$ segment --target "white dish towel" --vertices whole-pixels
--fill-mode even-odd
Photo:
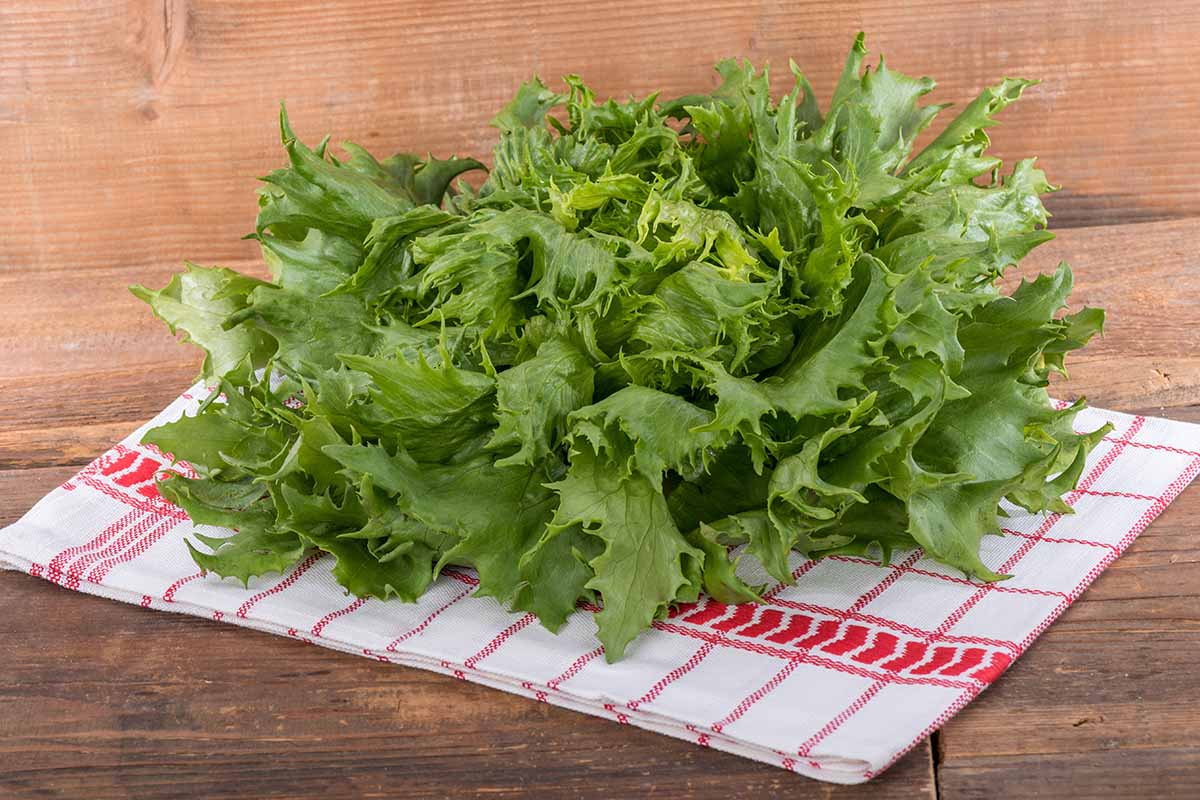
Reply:
[[[1076,420],[1080,431],[1111,421],[1115,430],[1094,450],[1078,490],[1067,496],[1075,515],[1014,515],[1006,521],[1007,537],[986,537],[983,559],[1014,578],[991,585],[977,584],[915,552],[897,553],[890,567],[842,556],[813,562],[794,556],[796,585],[769,590],[767,604],[727,606],[706,600],[676,613],[632,644],[626,659],[609,666],[601,655],[590,612],[579,610],[557,636],[543,629],[531,615],[510,615],[490,598],[474,598],[475,575],[463,570],[444,575],[417,604],[349,598],[330,576],[331,559],[309,557],[284,575],[255,579],[249,587],[200,574],[182,542],[194,528],[181,511],[160,498],[153,478],[169,459],[138,443],[143,431],[194,409],[199,401],[190,392],[42,500],[19,521],[0,532],[0,563],[73,589],[155,609],[186,613],[264,630],[381,661],[427,669],[746,756],[825,781],[857,784],[881,772],[984,690],[1200,472],[1200,426],[1087,409]]]

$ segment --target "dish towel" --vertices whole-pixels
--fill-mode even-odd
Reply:
[[[897,553],[888,567],[853,557],[793,558],[795,585],[770,588],[766,604],[726,605],[707,599],[676,610],[633,644],[625,660],[609,665],[602,656],[590,611],[579,610],[555,636],[528,615],[509,614],[492,599],[472,596],[478,579],[466,569],[447,572],[416,604],[348,597],[330,576],[331,558],[308,557],[285,574],[253,580],[248,588],[198,571],[183,542],[193,529],[219,536],[222,531],[196,526],[158,494],[153,480],[171,459],[138,443],[144,430],[194,410],[206,391],[198,386],[36,504],[21,520],[0,532],[0,563],[73,589],[158,610],[176,611],[263,630],[388,663],[427,669],[737,754],[825,781],[854,784],[875,777],[952,716],[997,678],[1200,472],[1200,426],[1089,409],[1076,418],[1081,432],[1111,421],[1115,429],[1093,452],[1078,488],[1067,497],[1075,515],[1013,513],[1004,523],[1008,536],[985,537],[983,561],[1013,578],[995,584],[978,584],[914,551]],[[766,573],[747,575],[753,583],[769,583]]]

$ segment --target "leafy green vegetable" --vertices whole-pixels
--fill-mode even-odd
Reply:
[[[453,178],[483,165],[470,159],[422,160],[405,153],[380,161],[350,144],[345,160],[303,144],[280,118],[289,165],[266,176],[256,230],[273,282],[192,266],[160,291],[133,288],[165,322],[207,351],[203,374],[219,388],[196,414],[148,432],[146,440],[194,464],[199,478],[165,478],[162,491],[198,522],[236,530],[225,540],[197,534],[192,556],[203,569],[242,580],[286,568],[315,548],[335,556],[334,577],[354,595],[415,600],[447,564],[474,567],[484,593],[557,629],[580,602],[599,603],[598,634],[612,660],[671,606],[707,592],[725,602],[755,601],[761,592],[734,572],[743,552],[786,583],[790,554],[873,553],[914,547],[977,578],[1000,579],[978,556],[981,537],[997,533],[1000,502],[1059,513],[1101,431],[1077,436],[1070,425],[1081,404],[1055,411],[1046,399],[1047,376],[1102,328],[1103,312],[1092,308],[1060,318],[1072,281],[1066,265],[1003,296],[997,284],[1003,271],[1050,237],[1040,196],[1052,188],[1030,159],[1005,174],[986,151],[992,118],[1031,84],[1010,78],[984,91],[915,156],[912,144],[943,107],[920,104],[934,82],[864,65],[866,49],[860,35],[825,113],[797,70],[792,92],[773,103],[766,72],[730,60],[717,65],[723,83],[709,95],[602,102],[574,75],[561,95],[534,79],[492,120],[500,133],[489,178],[477,189]]]

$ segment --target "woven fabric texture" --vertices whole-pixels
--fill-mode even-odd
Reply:
[[[138,443],[144,430],[195,409],[202,388],[186,393],[155,418],[39,502],[24,518],[0,532],[0,563],[73,589],[158,610],[181,612],[260,629],[384,662],[427,669],[756,759],[825,781],[853,784],[873,778],[962,708],[1001,674],[1200,472],[1200,426],[1089,409],[1076,418],[1081,431],[1112,421],[1115,430],[1093,451],[1078,489],[1067,497],[1074,515],[1013,515],[1003,521],[1007,535],[985,539],[983,561],[1012,579],[990,585],[973,582],[914,551],[895,554],[889,566],[847,556],[811,561],[794,555],[795,585],[768,589],[765,605],[725,605],[708,599],[676,610],[633,644],[624,661],[605,663],[589,609],[580,609],[557,636],[543,629],[531,615],[511,615],[490,598],[473,597],[476,577],[467,570],[447,571],[417,604],[350,598],[330,576],[331,559],[310,556],[283,575],[256,579],[248,586],[199,573],[183,541],[197,527],[156,492],[154,477],[171,459]],[[770,582],[764,573],[748,575],[757,583]]]

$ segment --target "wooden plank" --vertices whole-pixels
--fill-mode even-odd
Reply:
[[[0,320],[0,468],[84,463],[139,425],[190,384],[199,369],[198,349],[177,344],[163,325],[124,288],[133,279],[156,287],[165,284],[173,266],[161,264],[141,268],[135,276],[114,270],[57,273],[54,280],[34,280],[28,269],[0,273],[0,291],[10,310]],[[1200,274],[1200,223],[1183,220],[1146,224],[1063,230],[1056,240],[1033,252],[1022,268],[1025,275],[1053,269],[1059,260],[1070,260],[1076,272],[1075,308],[1085,304],[1105,306],[1109,316],[1106,335],[1070,360],[1071,381],[1057,383],[1054,393],[1070,398],[1084,393],[1095,405],[1177,416],[1200,399]],[[248,260],[230,264],[249,274],[266,275],[261,262]]]
[[[21,377],[89,373],[87,379],[97,385],[129,378],[129,374],[101,375],[115,370],[155,372],[167,365],[188,365],[188,380],[199,372],[199,354],[177,346],[163,323],[151,315],[149,308],[127,290],[134,282],[160,289],[182,265],[164,262],[130,271],[119,268],[91,271],[69,271],[49,277],[28,264],[0,271],[0,294],[6,301],[5,313],[0,321],[0,379],[8,380]],[[242,272],[267,278],[267,270],[259,259],[230,263]],[[13,387],[15,409],[20,407],[27,391],[37,391],[38,383]],[[8,402],[9,390],[0,402]]]
[[[1196,766],[1200,758],[1200,748],[1181,748],[1146,750],[1133,749],[1072,755],[1047,754],[1034,758],[995,758],[971,767],[967,766],[939,772],[939,796],[945,800],[993,800],[1000,791],[1018,797],[1042,797],[1060,800],[1109,800],[1113,798],[1154,798],[1158,800],[1192,800],[1200,795],[1200,772]],[[1011,730],[1008,735],[1021,735]]]
[[[1178,421],[1200,424],[1200,404],[1190,406],[1177,406],[1169,408],[1162,406],[1128,409],[1128,413],[1140,414],[1144,416],[1167,418]]]
[[[668,95],[712,86],[711,61],[732,54],[783,64],[794,55],[827,99],[854,26],[866,29],[894,67],[943,79],[935,99],[961,102],[1002,72],[1046,78],[994,133],[1000,155],[1033,155],[1066,190],[1049,199],[1056,227],[1187,217],[1200,208],[1200,171],[1184,132],[1200,118],[1197,3],[1014,3],[982,9],[953,2],[757,5],[722,2],[639,4],[426,3],[255,3],[102,0],[82,8],[17,0],[0,7],[0,143],[8,212],[0,221],[0,469],[0,522],[12,520],[47,489],[160,408],[187,383],[198,365],[123,289],[132,280],[160,286],[180,258],[227,262],[261,274],[251,244],[237,240],[254,218],[253,177],[280,163],[273,117],[276,99],[288,99],[300,133],[312,139],[328,130],[386,153],[396,149],[481,154],[492,144],[484,121],[527,74],[583,71],[603,95],[663,88]],[[6,680],[0,688],[0,793],[80,796],[293,795],[296,791],[423,796],[437,793],[560,796],[801,794],[815,796],[933,796],[928,743],[866,788],[843,792],[726,755],[413,670],[395,670],[321,650],[256,634],[80,597],[18,575],[0,580]],[[1200,795],[1195,656],[1200,645],[1194,517],[1200,506],[1192,489],[1001,680],[942,733],[941,796],[993,796],[1000,785],[1022,796]],[[1095,404],[1200,419],[1200,326],[1196,326],[1199,225],[1191,221],[1071,231],[1030,258],[1026,272],[1049,269],[1060,256],[1076,264],[1080,301],[1110,308],[1109,336],[1080,356],[1059,395],[1087,394]]]
[[[778,768],[420,670],[398,668],[253,631],[151,611],[65,591],[33,578],[11,575],[0,580],[0,640],[4,640],[4,678],[0,688],[0,795],[110,798],[357,796],[364,797],[629,797],[716,798],[783,795],[808,798],[934,798],[932,756],[927,742],[866,787],[838,787],[811,781]]]
[[[73,466],[53,466],[47,467],[7,470],[0,470],[0,528],[15,522],[41,498],[76,472],[77,468]]]
[[[1195,520],[1200,512],[1200,490],[1187,490],[993,686],[941,730],[938,770],[942,798],[994,797],[999,785],[1016,796],[1079,797],[1195,797],[1200,795],[1200,708],[1189,699],[1200,695],[1200,671],[1195,668],[1200,645],[1200,549]]]
[[[1049,200],[1057,225],[1110,224],[1191,215],[1200,207],[1200,168],[1187,135],[1200,115],[1200,59],[1192,58],[1200,27],[1200,6],[1168,0],[1085,3],[1036,0],[982,6],[946,0],[922,0],[902,6],[881,0],[836,5],[819,2],[745,4],[731,0],[656,3],[414,2],[231,2],[216,0],[105,0],[84,4],[11,0],[0,7],[0,148],[9,156],[0,163],[7,212],[0,219],[0,268],[26,267],[44,274],[120,266],[127,281],[150,264],[175,263],[186,257],[211,262],[251,257],[253,245],[238,239],[252,226],[255,179],[282,161],[275,126],[276,103],[287,99],[300,134],[314,140],[327,131],[375,149],[486,155],[495,139],[486,122],[520,82],[536,71],[551,79],[569,72],[583,72],[602,96],[660,89],[668,96],[711,87],[715,60],[735,55],[773,63],[779,89],[787,80],[786,59],[794,56],[827,100],[856,28],[866,29],[894,67],[941,80],[934,99],[962,104],[1004,74],[1044,79],[994,132],[998,153],[1009,159],[1037,155],[1064,191]]]
[[[1111,226],[1059,232],[1057,238],[1037,249],[1022,263],[1021,275],[1052,271],[1061,260],[1071,263],[1075,277],[1075,290],[1070,301],[1073,311],[1085,305],[1107,309],[1106,334],[1069,358],[1070,381],[1057,381],[1053,392],[1062,397],[1086,396],[1095,405],[1112,408],[1170,408],[1195,404],[1200,396],[1200,272],[1200,222],[1183,220],[1156,224]]]
[[[153,416],[191,384],[199,371],[199,357],[169,342],[166,349],[179,363],[171,363],[165,354],[159,362],[134,366],[118,360],[109,369],[4,378],[0,399],[0,469],[56,465],[79,465],[87,463]]]

